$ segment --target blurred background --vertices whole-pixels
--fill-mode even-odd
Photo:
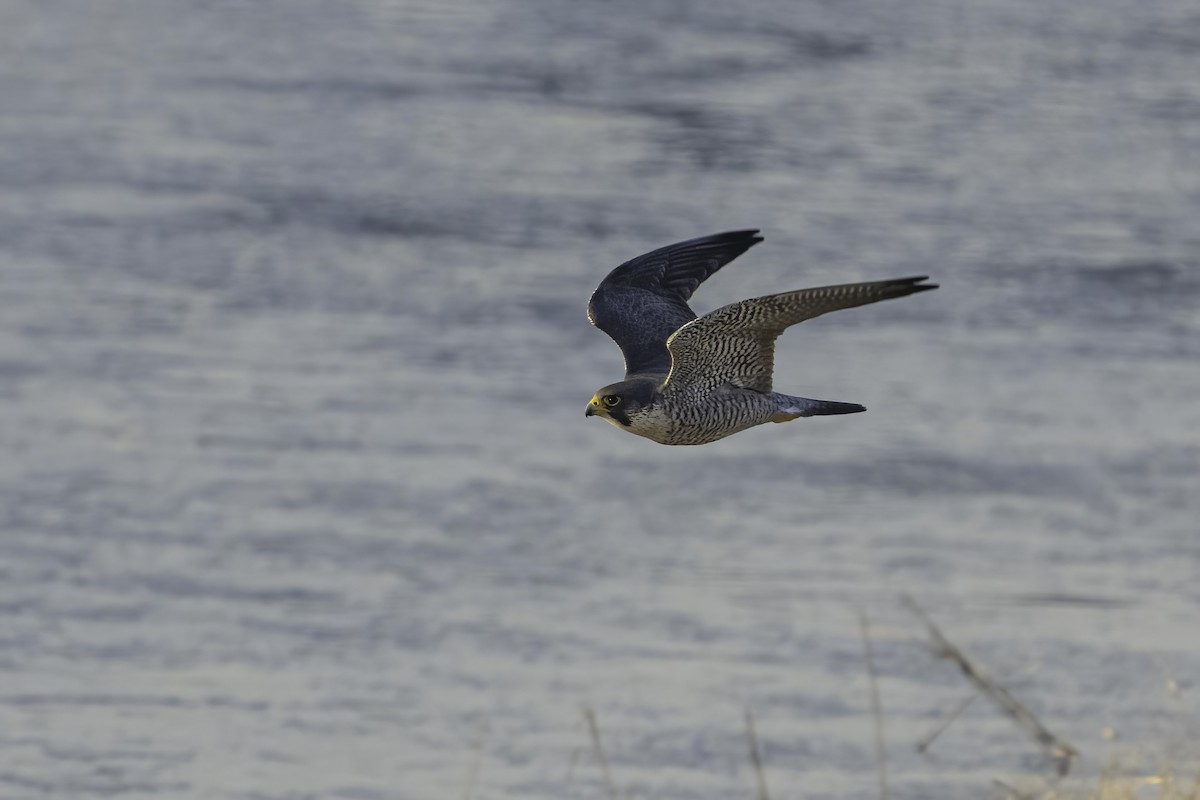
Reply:
[[[982,699],[920,756],[914,746],[972,692],[952,664],[933,659],[899,597],[906,592],[1081,755],[1081,776],[1118,758],[1194,766],[1200,665],[1200,369],[1200,11],[1193,0],[601,1],[0,0],[0,797],[287,798],[608,797],[583,708],[594,712],[617,789],[637,798],[750,797],[754,785],[742,714],[751,709],[774,797],[879,797],[860,609],[870,619],[894,798],[980,798],[1051,774],[1039,746]],[[616,263],[680,239],[741,227],[762,227],[767,240],[706,283],[692,304],[701,313],[736,299],[811,285],[929,273],[941,291],[826,317],[789,331],[777,348],[776,387],[796,394],[865,403],[870,413],[760,427],[704,448],[663,448],[582,416],[592,392],[623,375],[619,351],[583,317],[588,294]]]

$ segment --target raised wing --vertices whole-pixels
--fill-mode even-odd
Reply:
[[[625,360],[627,377],[637,374],[667,374],[672,366],[665,340],[675,331],[697,317],[686,303],[697,287],[712,274],[762,240],[758,230],[742,230],[707,236],[669,245],[633,259],[617,267],[601,282],[589,300],[588,317],[592,323],[610,336],[620,348]]]
[[[849,284],[800,290],[735,302],[718,309],[682,327],[667,340],[667,347],[673,361],[667,382],[678,386],[718,386],[728,384],[764,392],[771,392],[775,340],[786,328],[829,312],[900,297],[937,288],[937,284],[920,284],[928,278],[922,276],[875,282]]]

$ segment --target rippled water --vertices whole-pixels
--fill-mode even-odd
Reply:
[[[1133,751],[1190,763],[1197,738],[1200,474],[1200,15],[1192,2],[633,2],[82,2],[0,4],[0,797],[215,798],[607,797],[582,708],[593,709],[617,788],[635,797],[749,797],[754,786],[742,715],[752,709],[773,797],[878,798],[859,608],[871,619],[894,798],[965,798],[1050,772],[1035,743],[980,700],[921,757],[913,748],[970,690],[952,665],[932,659],[898,597],[911,592],[944,628],[1083,755],[1081,773]],[[941,291],[808,322],[780,340],[776,381],[780,390],[863,403],[870,413],[761,427],[705,448],[662,448],[582,416],[590,393],[622,374],[618,350],[582,316],[588,292],[615,263],[670,241],[737,227],[763,227],[767,241],[703,286],[696,308],[805,285],[929,273]]]

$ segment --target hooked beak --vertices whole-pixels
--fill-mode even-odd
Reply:
[[[597,400],[594,396],[589,403],[585,411],[585,417],[598,416],[601,408],[597,402]]]

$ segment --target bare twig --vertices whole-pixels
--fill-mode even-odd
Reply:
[[[745,712],[745,719],[746,733],[751,759],[754,769],[756,779],[757,795],[758,800],[770,800],[766,782],[764,769],[756,737],[753,716],[748,708]]]
[[[936,657],[953,660],[962,673],[979,691],[990,699],[1005,713],[1042,745],[1057,764],[1059,775],[1066,775],[1079,753],[1075,748],[1052,733],[1022,704],[1005,689],[996,683],[981,669],[975,665],[954,645],[948,640],[914,600],[905,594],[901,600],[925,625],[933,643],[932,649]]]
[[[976,691],[959,703],[951,712],[932,732],[917,743],[917,751],[924,754],[935,740],[979,697],[980,693]]]
[[[583,712],[587,722],[595,754],[602,771],[609,794],[611,800],[618,800],[618,793],[610,769],[608,760],[603,747],[594,710],[590,707],[584,706]]]
[[[888,782],[887,755],[884,732],[882,708],[874,659],[874,651],[869,629],[869,623],[865,613],[859,610],[859,621],[870,688],[872,717],[873,717],[876,758],[879,772],[880,794],[882,800],[888,800],[890,794]]]

